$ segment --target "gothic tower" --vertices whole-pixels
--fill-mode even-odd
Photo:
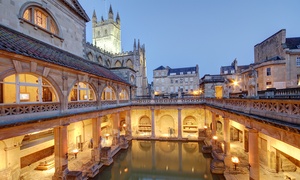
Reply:
[[[115,21],[113,11],[111,6],[110,6],[108,14],[108,20],[104,20],[103,15],[98,23],[97,21],[97,17],[94,9],[92,20],[93,38],[93,44],[99,48],[114,54],[117,53],[121,53],[121,23],[119,14],[118,12]]]

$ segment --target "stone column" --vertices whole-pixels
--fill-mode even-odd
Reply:
[[[125,133],[126,135],[131,137],[132,135],[131,128],[132,130],[131,125],[131,112],[129,109],[127,112],[126,110],[126,115],[125,120],[127,127],[126,125],[127,129],[127,132]]]
[[[181,120],[182,122],[181,117],[181,110],[183,109],[179,108],[178,109],[178,139],[182,139],[182,123]]]
[[[254,129],[249,129],[249,158],[250,170],[249,174],[250,178],[248,179],[253,180],[259,180],[260,178],[260,173],[259,168],[260,170],[259,156],[258,139],[259,138],[258,131]]]
[[[55,172],[53,177],[51,178],[54,180],[62,179],[62,180],[66,179],[66,176],[68,172],[68,150],[67,131],[67,125],[62,125],[64,126],[59,126],[54,128],[54,146],[55,166]]]
[[[120,116],[119,112],[118,112],[114,114],[113,117],[113,143],[111,144],[116,145],[119,143],[120,129]]]
[[[96,162],[100,162],[101,146],[101,117],[97,117],[97,118],[92,119],[92,128],[93,144],[92,157],[92,161]]]
[[[230,123],[229,118],[225,118],[223,119],[224,121],[224,127],[223,125],[224,129],[223,131],[224,133],[224,141],[225,155],[225,159],[224,161],[226,166],[230,167],[231,162],[230,155]]]
[[[155,117],[154,108],[151,108],[151,129],[152,133],[151,138],[155,138]]]
[[[216,135],[216,124],[217,126],[216,119],[216,115],[213,111],[212,113],[212,136]]]

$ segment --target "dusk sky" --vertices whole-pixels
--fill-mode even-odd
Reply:
[[[200,78],[207,74],[219,74],[220,67],[230,65],[233,60],[237,57],[238,65],[247,65],[254,62],[254,46],[282,29],[286,29],[287,37],[300,37],[300,13],[299,9],[300,5],[300,0],[248,0],[244,1],[240,0],[161,0],[78,0],[92,21],[92,12],[95,9],[99,22],[102,15],[107,20],[109,7],[111,4],[114,14],[114,19],[119,11],[121,22],[121,27],[122,47],[123,51],[132,51],[134,39],[140,39],[140,43],[145,45],[146,49],[147,67],[147,72],[149,83],[151,83],[152,79],[153,70],[162,65],[173,68],[188,67],[199,64]],[[91,21],[87,23],[87,41],[92,43],[92,25]]]

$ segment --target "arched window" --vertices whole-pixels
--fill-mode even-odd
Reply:
[[[53,34],[57,35],[59,34],[57,25],[53,18],[50,14],[41,8],[37,6],[30,6],[26,8],[22,15],[22,19],[43,29],[48,31],[52,33]]]
[[[135,79],[133,75],[131,75],[130,79],[130,83],[134,84]]]
[[[103,91],[101,96],[101,100],[116,100],[116,95],[114,90],[110,87],[106,87]]]
[[[101,56],[98,57],[98,63],[99,61],[100,65],[103,65],[103,62]]]
[[[119,100],[128,100],[129,98],[127,91],[124,89],[123,88],[119,95]]]
[[[87,56],[90,61],[93,61],[93,55],[90,51],[90,54],[89,52]]]
[[[115,64],[115,67],[121,67],[122,65],[120,61],[118,59]]]
[[[58,101],[57,94],[52,86],[46,79],[41,76],[38,76],[30,74],[13,74],[3,79],[3,81],[0,81],[0,103],[26,103],[39,102],[37,103],[44,102],[56,102]]]
[[[94,101],[95,99],[95,95],[94,91],[91,86],[88,83],[80,82],[74,85],[69,95],[68,101]]]
[[[126,66],[129,68],[133,69],[133,64],[131,60],[129,58],[126,63]]]

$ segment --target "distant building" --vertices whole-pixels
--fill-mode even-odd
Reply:
[[[228,93],[224,90],[224,86],[226,81],[223,75],[213,75],[205,74],[200,80],[201,97],[208,98],[222,98],[228,96]]]
[[[131,51],[121,52],[121,20],[118,12],[115,21],[114,19],[114,15],[111,5],[108,14],[108,18],[106,21],[102,16],[99,22],[95,11],[94,10],[92,19],[93,39],[93,44],[87,43],[85,51],[86,57],[88,60],[98,63],[107,68],[132,85],[131,93],[133,97],[140,96],[150,95],[149,92],[148,82],[146,68],[146,60],[145,45],[140,45],[140,40],[136,44],[136,40],[134,40],[133,45],[133,50]]]
[[[200,94],[199,87],[199,69],[197,64],[195,67],[175,68],[170,68],[169,66],[163,67],[165,66],[161,66],[153,70],[153,90],[156,96],[161,95],[166,95],[175,96],[183,94],[186,95],[198,95]]]

